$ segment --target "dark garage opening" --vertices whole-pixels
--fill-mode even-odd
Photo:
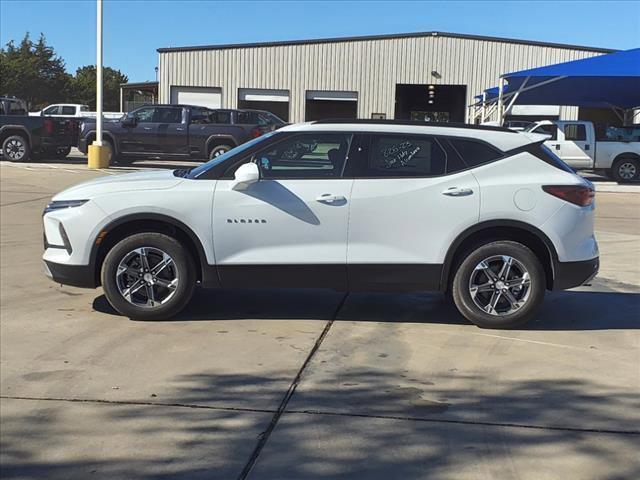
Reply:
[[[328,119],[338,119],[340,118],[353,119],[357,118],[357,92],[331,91],[307,91],[306,95],[305,114],[305,120],[310,121]]]
[[[396,84],[395,109],[395,119],[402,120],[430,121],[439,122],[465,122],[466,96],[466,85]]]
[[[242,88],[238,90],[238,109],[252,109],[269,111],[277,116],[285,122],[289,122],[289,115],[290,95],[288,90],[266,89],[256,89]]]
[[[289,122],[289,103],[287,102],[258,101],[239,100],[238,105],[238,109],[248,109],[265,110],[274,114],[284,121]]]

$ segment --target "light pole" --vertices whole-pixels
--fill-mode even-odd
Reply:
[[[103,146],[103,137],[102,132],[103,128],[103,35],[102,31],[103,23],[103,0],[97,0],[96,7],[97,7],[96,28],[96,138],[92,145],[88,146],[88,168],[108,168],[111,154],[108,147]]]

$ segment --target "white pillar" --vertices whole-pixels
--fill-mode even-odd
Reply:
[[[97,20],[96,29],[97,33],[96,40],[97,45],[96,56],[96,136],[95,145],[102,146],[103,112],[103,78],[102,74],[103,60],[103,38],[102,31],[103,21],[102,17],[103,7],[103,0],[97,0]]]
[[[481,125],[482,123],[483,125],[486,120],[486,100],[487,102],[486,95],[486,91],[483,91],[482,96],[481,116]]]
[[[502,126],[503,122],[503,98],[504,82],[504,78],[500,77],[499,83],[498,102],[497,108],[498,120],[499,126]]]

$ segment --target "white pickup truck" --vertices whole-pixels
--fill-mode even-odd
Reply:
[[[70,118],[96,118],[96,112],[90,111],[88,105],[78,104],[52,104],[42,110],[28,113],[31,116],[46,116]],[[111,118],[118,119],[123,116],[123,112],[103,112],[103,118]]]
[[[593,123],[586,121],[550,121],[546,120],[537,122],[527,128],[526,132],[546,134],[550,137],[545,143],[555,154],[572,167],[578,170],[592,170],[603,173],[619,182],[640,181],[640,125],[625,127],[611,127],[596,131]]]

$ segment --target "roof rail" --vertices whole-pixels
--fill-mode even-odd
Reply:
[[[486,125],[479,125],[456,122],[430,122],[406,120],[398,120],[360,119],[348,119],[340,118],[338,119],[327,119],[312,121],[313,124],[370,124],[393,125],[421,126],[434,127],[439,127],[458,128],[505,132],[512,133],[517,133],[515,131],[505,127]]]

